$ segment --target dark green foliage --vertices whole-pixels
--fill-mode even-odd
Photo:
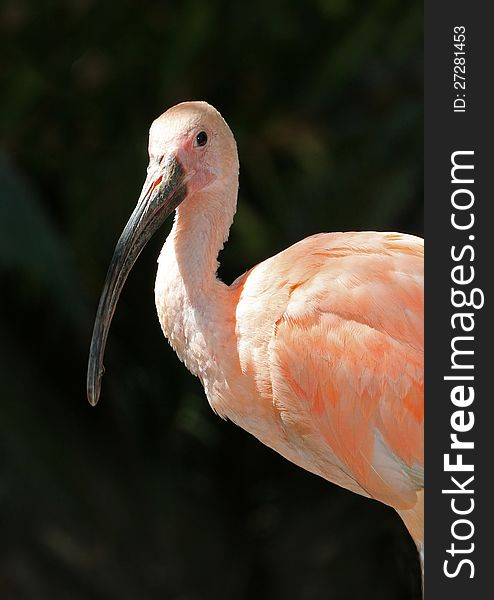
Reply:
[[[153,306],[155,260],[166,230],[143,254],[127,284],[110,334],[101,404],[94,410],[85,401],[85,370],[93,317],[112,249],[138,195],[145,176],[147,132],[151,119],[178,100],[205,99],[217,106],[235,131],[242,161],[239,209],[229,244],[222,255],[221,275],[228,282],[258,261],[309,234],[323,230],[388,229],[422,233],[422,4],[414,0],[311,0],[306,2],[207,0],[133,2],[4,0],[0,6],[1,95],[0,214],[0,599],[82,599],[265,600],[407,599],[419,596],[418,569],[413,545],[398,517],[389,509],[351,494],[299,470],[211,412],[198,382],[186,371],[163,340]]]

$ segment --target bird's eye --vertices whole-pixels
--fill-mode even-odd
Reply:
[[[201,131],[196,135],[194,145],[198,147],[202,147],[206,145],[208,138],[207,134],[205,131]]]

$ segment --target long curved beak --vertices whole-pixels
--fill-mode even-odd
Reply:
[[[94,325],[90,349],[87,376],[87,396],[91,405],[96,405],[100,396],[101,382],[104,371],[103,360],[107,338],[112,318],[120,295],[128,275],[145,245],[156,231],[186,196],[187,179],[182,165],[174,155],[170,155],[164,164],[150,166],[139,200],[118,241],[109,267],[100,300]]]

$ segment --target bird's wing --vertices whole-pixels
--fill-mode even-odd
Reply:
[[[288,438],[302,456],[310,454],[310,461],[319,460],[324,473],[325,451],[329,465],[335,463],[335,472],[328,472],[328,478],[341,482],[336,471],[341,470],[357,483],[364,492],[398,508],[414,502],[416,490],[423,486],[423,242],[419,238],[393,233],[367,233],[322,234],[304,240],[255,268],[244,283],[239,310],[244,312],[242,321],[249,327],[247,316],[255,317],[257,304],[264,315],[257,318],[257,334],[251,331],[250,352],[244,352],[244,358],[265,361],[256,375],[263,392],[269,391]],[[269,365],[269,381],[265,381],[266,366]]]

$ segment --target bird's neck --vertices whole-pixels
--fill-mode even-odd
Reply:
[[[236,209],[238,182],[236,176],[231,179],[218,183],[196,193],[193,197],[189,198],[177,209],[174,224],[166,243],[172,246],[178,269],[191,299],[201,295],[217,283],[216,275],[218,267],[218,255],[227,239]]]
[[[158,314],[163,331],[181,359],[194,374],[201,376],[210,365],[215,352],[214,346],[221,346],[222,342],[218,335],[220,330],[224,331],[229,315],[229,288],[217,279],[218,255],[228,235],[235,211],[238,186],[237,175],[202,190],[186,199],[176,212],[174,224],[160,255],[155,290],[155,297]]]

